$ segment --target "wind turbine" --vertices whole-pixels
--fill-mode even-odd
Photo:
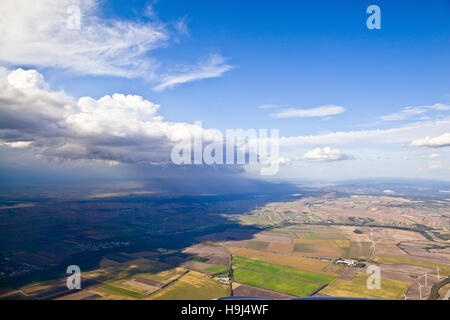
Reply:
[[[437,267],[437,274],[438,282],[440,280],[439,267],[438,265]]]
[[[408,298],[406,294],[404,294],[404,300],[408,300],[406,299]]]
[[[427,287],[427,280],[428,276],[426,272],[424,278],[425,276],[425,287]]]

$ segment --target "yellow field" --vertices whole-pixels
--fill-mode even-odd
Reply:
[[[347,297],[373,298],[386,299],[402,299],[404,294],[408,291],[410,284],[406,282],[384,278],[381,278],[381,289],[371,289],[367,288],[367,280],[370,275],[359,273],[351,280],[336,279],[321,291],[319,292],[330,296]]]
[[[266,262],[281,265],[287,266],[303,270],[325,274],[335,276],[338,274],[323,271],[323,269],[330,263],[325,261],[320,260],[288,255],[261,251],[243,248],[235,247],[227,247],[228,251],[233,255],[248,258],[256,258]]]
[[[222,297],[226,297],[230,295],[229,290],[229,286],[220,284],[215,278],[207,278],[204,274],[190,270],[188,273],[172,284],[160,291],[148,297],[147,299],[152,300],[208,300]]]

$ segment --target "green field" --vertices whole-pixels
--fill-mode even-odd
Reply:
[[[260,272],[303,280],[310,281],[322,284],[327,284],[334,280],[335,277],[327,275],[297,269],[290,267],[273,264],[258,260],[246,258],[238,256],[233,256],[233,264],[234,266]]]
[[[206,272],[215,274],[220,273],[224,273],[229,271],[229,266],[227,265],[221,264],[217,264],[215,265],[210,267],[204,270],[206,271]]]
[[[312,292],[320,287],[320,285],[311,283],[276,277],[263,284],[262,287],[267,289],[281,292],[297,296],[306,296],[312,293]]]
[[[243,269],[236,269],[234,270],[233,271],[233,277],[234,281],[244,284],[245,284],[258,287],[259,286],[260,286],[265,282],[272,278],[273,276],[271,275],[257,272]]]

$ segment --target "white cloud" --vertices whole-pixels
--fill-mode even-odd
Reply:
[[[310,109],[293,109],[295,108],[288,109],[275,113],[271,114],[272,117],[277,118],[294,118],[317,117],[322,117],[334,115],[339,114],[345,112],[345,108],[340,106],[332,105],[325,105],[327,106],[322,106]]]
[[[291,164],[292,160],[288,158],[283,157],[279,157],[279,158],[273,161],[272,160],[272,165],[276,164],[280,166],[289,166]]]
[[[445,118],[441,120],[410,123],[403,126],[387,129],[364,130],[346,131],[340,131],[313,135],[286,137],[280,137],[280,146],[310,145],[314,145],[341,144],[339,145],[349,144],[354,145],[358,143],[368,145],[391,143],[410,143],[411,139],[418,139],[424,136],[424,134],[441,134],[447,131],[450,125],[450,118]]]
[[[17,65],[30,65],[42,67],[54,67],[66,69],[79,74],[110,75],[126,77],[152,77],[156,67],[156,62],[145,54],[157,48],[166,46],[170,35],[164,24],[159,22],[150,22],[146,23],[121,20],[106,20],[99,17],[99,6],[96,0],[60,0],[56,1],[48,0],[33,1],[23,0],[7,0],[0,2],[0,11],[2,15],[0,22],[0,41],[3,45],[0,51],[0,60],[6,62]],[[69,6],[78,6],[81,10],[80,29],[68,27],[72,13],[68,12]]]
[[[316,148],[307,152],[303,157],[304,160],[320,162],[326,162],[346,160],[355,159],[353,156],[342,153],[339,149],[332,149],[329,147],[326,147],[322,148]]]
[[[379,118],[384,121],[396,121],[405,120],[414,116],[423,114],[431,110],[443,111],[447,111],[450,110],[450,105],[447,105],[438,103],[438,104],[423,106],[414,106],[406,107],[402,110],[400,112],[392,113],[387,115],[381,116]]]
[[[188,23],[186,15],[185,17],[179,18],[174,24],[175,29],[182,34],[187,35],[189,34]]]
[[[450,109],[450,105],[442,104],[438,103],[440,104],[435,104],[431,106],[428,107],[431,109],[442,111],[449,111]]]
[[[446,147],[450,146],[450,132],[448,132],[436,137],[432,137],[428,136],[422,139],[418,139],[414,140],[411,142],[411,146],[427,147],[436,148]]]
[[[402,111],[382,116],[380,116],[380,119],[384,121],[397,121],[404,120],[414,115],[422,114],[428,111],[427,110],[427,109],[420,107],[407,107],[402,110]]]
[[[422,158],[429,159],[435,159],[440,157],[441,156],[437,153],[432,153],[434,154],[424,155],[423,154]]]
[[[154,83],[159,83],[156,88],[160,90],[178,84],[201,79],[217,77],[232,68],[223,62],[223,58],[215,54],[205,63],[178,70],[173,70],[173,74],[166,73],[168,69],[163,62],[151,55],[154,50],[168,46],[170,42],[178,40],[176,36],[189,34],[186,19],[182,18],[171,24],[164,23],[157,16],[152,6],[148,6],[143,15],[149,17],[146,22],[136,20],[112,19],[102,18],[101,0],[41,0],[37,1],[21,0],[2,0],[0,4],[0,11],[2,15],[0,22],[0,42],[2,46],[0,52],[0,62],[15,65],[57,68],[84,75],[104,75],[131,78],[144,78]],[[70,25],[76,12],[68,8],[80,8],[81,17],[79,28]]]
[[[281,106],[274,104],[266,104],[258,106],[259,109],[269,109],[278,108]]]
[[[159,91],[163,90],[167,88],[172,88],[177,85],[188,82],[209,78],[213,78],[222,76],[226,72],[233,68],[232,66],[225,63],[225,59],[221,56],[217,54],[213,54],[205,61],[203,61],[194,66],[185,67],[175,73],[166,75],[162,77],[161,82],[152,89]]]
[[[2,144],[12,148],[26,148],[30,146],[32,142],[30,141],[17,141],[15,142],[10,142],[2,143]]]
[[[215,141],[222,136],[218,131],[211,129],[206,130],[188,123],[166,121],[157,114],[159,106],[139,96],[118,94],[108,95],[98,99],[84,97],[77,100],[61,92],[51,91],[39,73],[33,70],[16,70],[6,79],[0,79],[0,144],[15,148],[30,148],[38,154],[46,157],[67,160],[102,160],[114,163],[135,163],[142,162],[154,164],[170,163],[170,152],[174,144],[185,139],[202,134],[205,141]]]
[[[20,68],[8,74],[7,80],[9,84],[19,89],[48,89],[48,86],[43,77],[40,73],[34,70],[30,70],[26,71]]]

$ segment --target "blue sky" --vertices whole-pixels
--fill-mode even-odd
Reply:
[[[134,70],[130,75],[122,68],[119,76],[107,68],[120,66],[120,59],[132,60],[133,41],[143,44],[142,35],[131,36],[128,50],[116,53],[105,61],[105,72],[101,73],[79,65],[97,60],[93,57],[58,55],[53,61],[19,52],[22,43],[8,43],[10,55],[0,55],[1,65],[10,71],[20,68],[37,70],[53,90],[62,90],[75,100],[87,96],[96,99],[117,93],[138,95],[160,106],[157,113],[168,121],[190,123],[202,119],[204,128],[213,128],[223,131],[228,128],[279,128],[282,136],[295,141],[281,146],[281,156],[290,164],[280,170],[280,178],[337,179],[383,176],[420,177],[450,179],[450,160],[447,139],[450,121],[450,2],[444,0],[420,1],[200,1],[110,1],[98,3],[89,15],[107,23],[111,21],[133,22],[135,27],[164,28],[163,35],[168,39],[155,41],[139,58],[139,62],[153,61],[156,66]],[[278,117],[273,115],[291,109],[309,110],[325,106],[340,106],[344,111],[338,114],[312,117]],[[374,3],[381,8],[381,30],[369,30],[366,26],[366,8]],[[156,90],[168,78],[197,74],[199,70],[207,70],[212,75]],[[36,19],[47,18],[50,13],[40,8]],[[27,44],[28,51],[34,51],[32,44]],[[70,65],[70,59],[77,61],[77,66]],[[349,137],[352,131],[358,138]],[[265,105],[273,108],[260,108]]]
[[[283,126],[286,134],[308,133],[322,123],[320,119],[313,124],[302,120],[300,131],[298,120],[273,120],[266,116],[271,112],[257,110],[258,105],[274,104],[305,108],[328,104],[345,105],[348,111],[346,117],[327,123],[327,130],[342,128],[364,118],[370,119],[412,105],[422,105],[440,102],[448,102],[450,61],[449,20],[450,4],[446,1],[432,1],[424,7],[420,2],[408,2],[408,6],[398,1],[378,2],[382,12],[382,30],[368,30],[365,24],[368,15],[364,12],[371,1],[351,2],[320,1],[303,3],[296,1],[279,3],[267,1],[196,1],[192,3],[177,1],[159,1],[154,7],[162,21],[169,21],[186,16],[190,35],[169,47],[154,53],[167,64],[193,63],[210,53],[220,52],[234,68],[221,78],[190,83],[175,89],[156,92],[144,81],[114,79],[112,83],[90,78],[81,89],[78,81],[64,87],[77,95],[103,96],[107,92],[131,92],[145,96],[163,106],[161,113],[174,120],[187,121],[202,119],[206,125],[223,129],[229,127],[228,123],[238,127]],[[148,1],[113,1],[105,9],[113,16],[134,19],[144,13]],[[239,116],[234,115],[233,110],[239,110]]]

